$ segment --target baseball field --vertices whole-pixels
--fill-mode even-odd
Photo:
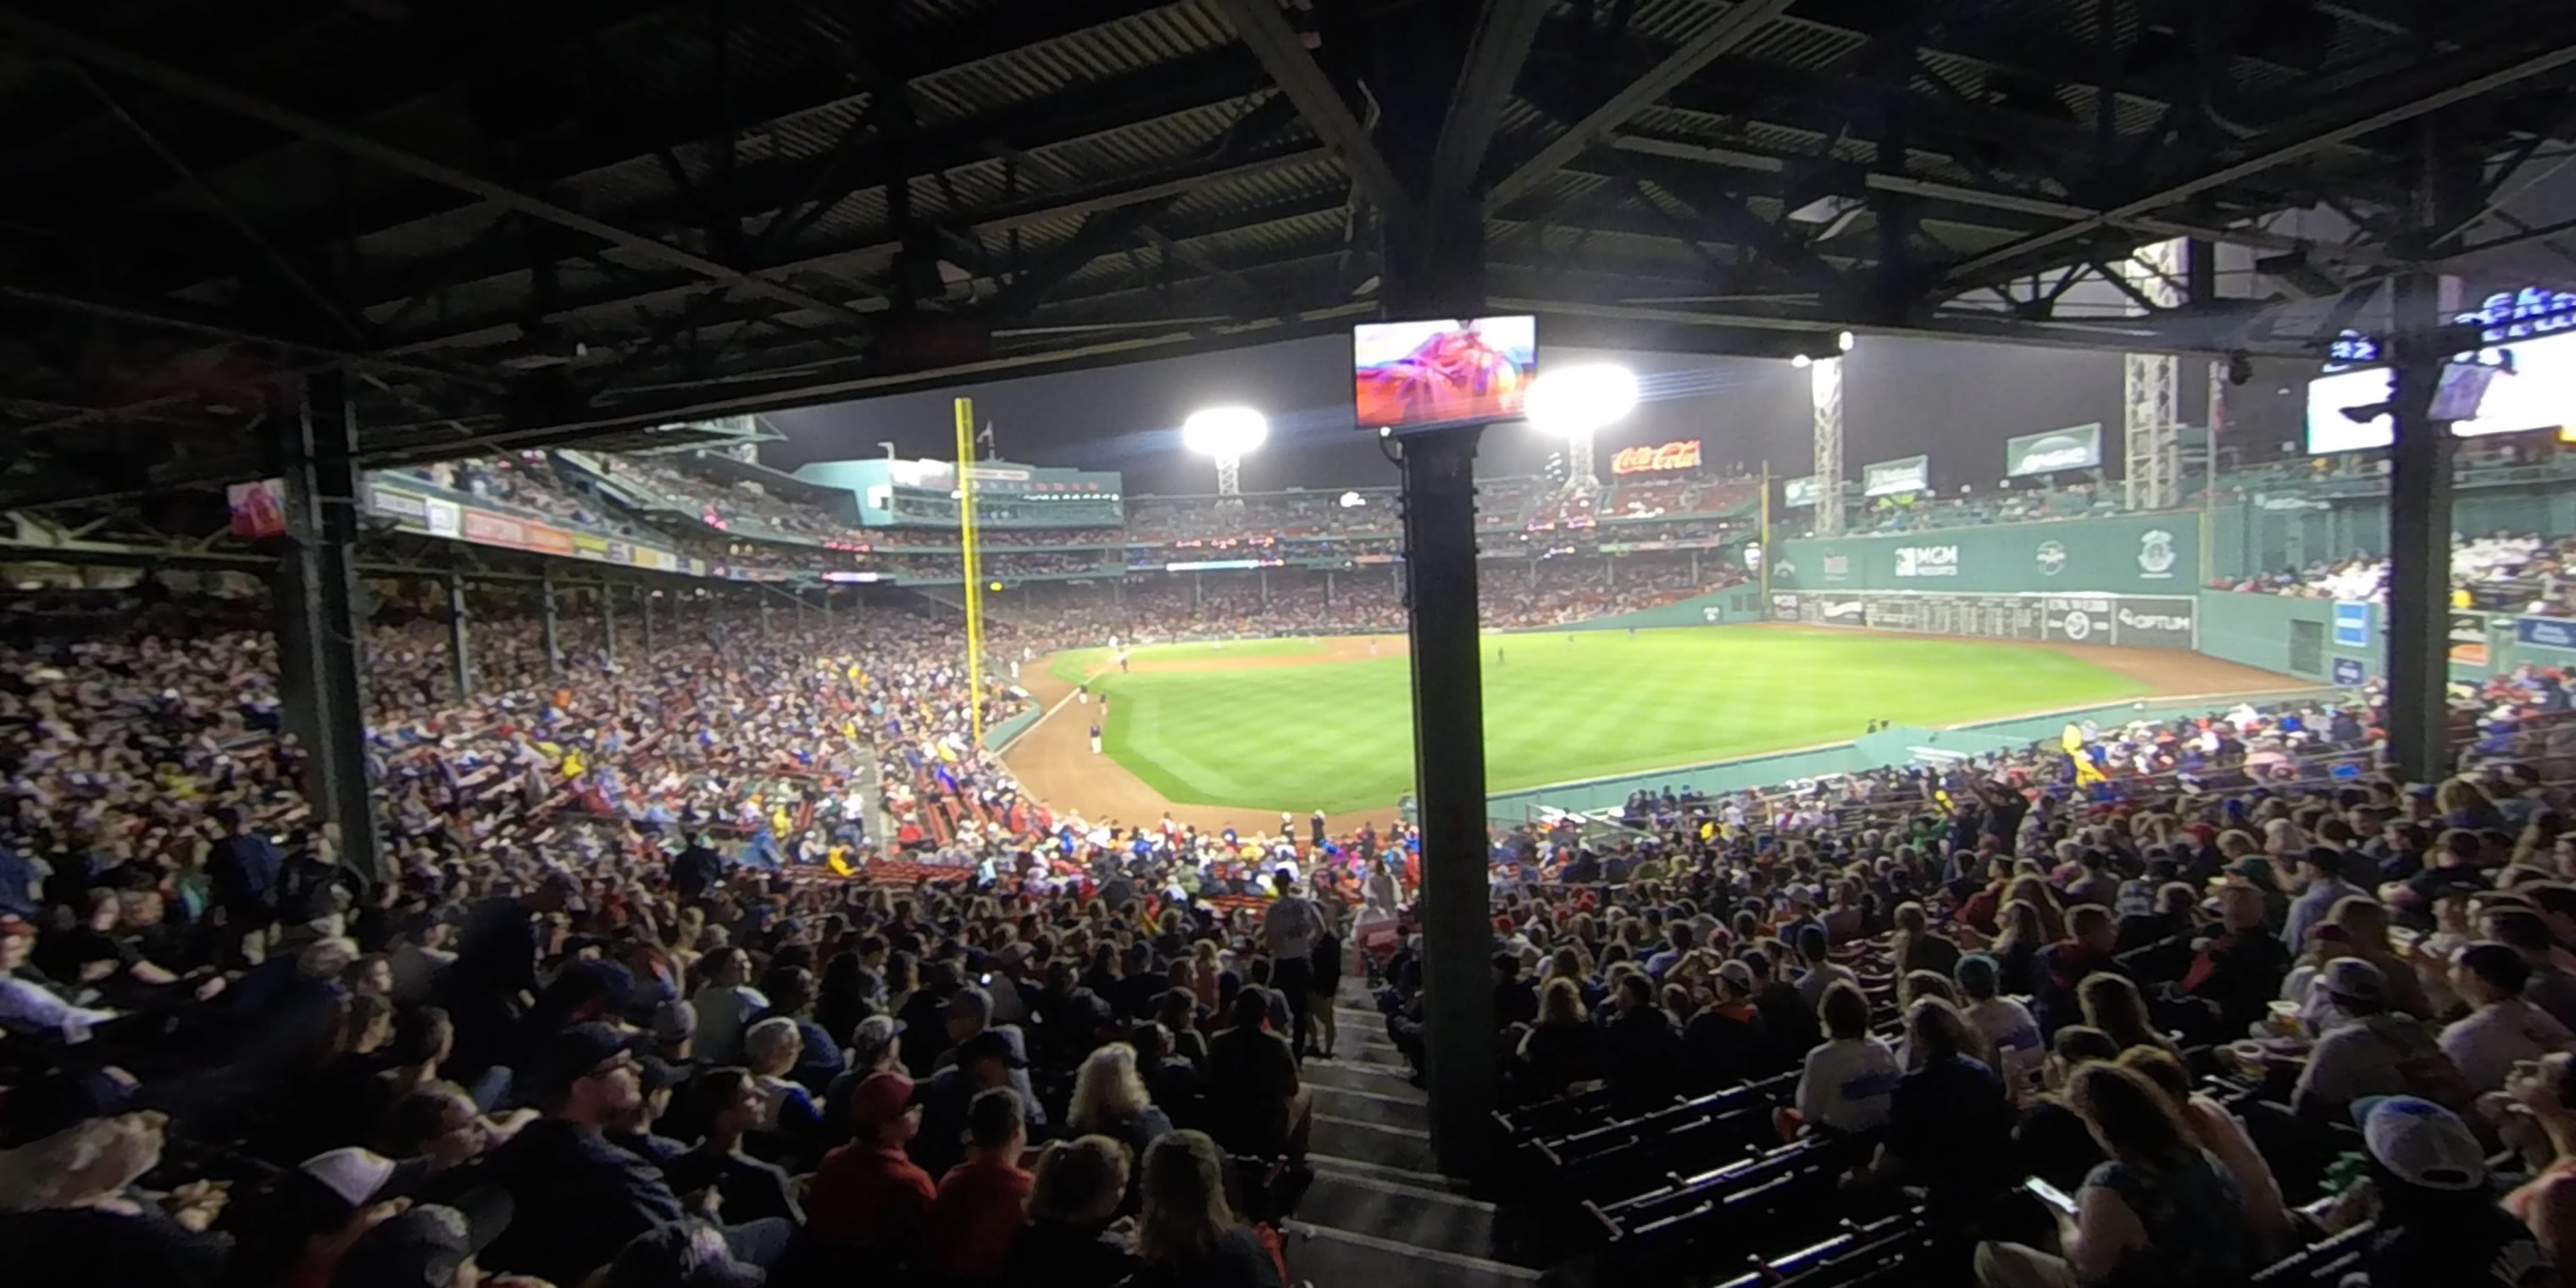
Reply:
[[[2145,650],[2060,648],[1790,627],[1758,627],[1490,635],[1482,642],[1488,778],[1496,791],[1850,740],[1874,719],[1939,727],[2164,693],[2204,692],[2191,668],[2214,665],[2194,655]],[[1031,686],[1043,700],[1065,702],[1012,759],[1015,769],[1062,806],[1141,813],[1137,783],[1165,802],[1276,812],[1345,814],[1386,810],[1412,783],[1408,665],[1401,635],[1153,645],[1132,649],[1123,674],[1106,648],[1058,653]],[[1102,725],[1103,755],[1093,757],[1085,744],[1091,724]],[[1092,703],[1075,700],[1072,687],[1088,679]]]

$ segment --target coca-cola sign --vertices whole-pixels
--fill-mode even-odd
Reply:
[[[1622,449],[1615,454],[1612,463],[1612,472],[1616,475],[1696,469],[1701,465],[1701,440],[1679,440],[1656,446],[1637,446]]]

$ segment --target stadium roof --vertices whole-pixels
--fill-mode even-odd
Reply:
[[[1374,309],[1385,212],[1482,191],[1490,298],[1543,313],[1555,338],[1717,352],[1766,334],[1851,328],[2097,346],[2282,352],[2312,344],[2323,306],[2391,272],[2418,163],[2415,121],[2440,112],[2444,154],[2467,162],[2460,209],[2486,209],[2569,125],[2576,5],[2317,0],[2231,5],[2155,0],[1128,0],[545,0],[61,0],[0,7],[0,247],[0,504],[97,496],[257,475],[284,374],[347,370],[369,464],[570,440],[613,430],[1335,331]],[[2179,284],[2182,305],[2139,318],[2073,316],[2070,291],[2148,240],[2206,237],[2264,271]],[[1396,175],[1380,146],[1385,113],[1448,104],[1427,195]],[[2417,259],[2544,244],[2560,228],[2500,225],[2494,210],[2449,229]],[[1426,25],[1475,33],[1428,95],[1397,48]],[[2284,226],[2281,214],[2330,209],[2333,235]],[[2254,306],[2262,296],[2308,297],[2310,314]]]

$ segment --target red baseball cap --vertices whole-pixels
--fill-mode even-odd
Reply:
[[[861,1130],[873,1129],[899,1117],[911,1106],[915,1086],[910,1079],[899,1073],[881,1071],[868,1076],[853,1092],[851,1098],[851,1115],[854,1125]]]

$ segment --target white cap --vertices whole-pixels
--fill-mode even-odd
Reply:
[[[2456,1192],[2472,1191],[2486,1184],[2486,1164],[2480,1143],[2456,1114],[2432,1102],[2409,1096],[2366,1098],[2354,1105],[2354,1114],[2361,1121],[2366,1145],[2373,1158],[2400,1180],[2427,1189]]]
[[[395,1170],[396,1163],[363,1147],[343,1147],[324,1152],[304,1161],[299,1169],[354,1207],[365,1207],[383,1187]]]

